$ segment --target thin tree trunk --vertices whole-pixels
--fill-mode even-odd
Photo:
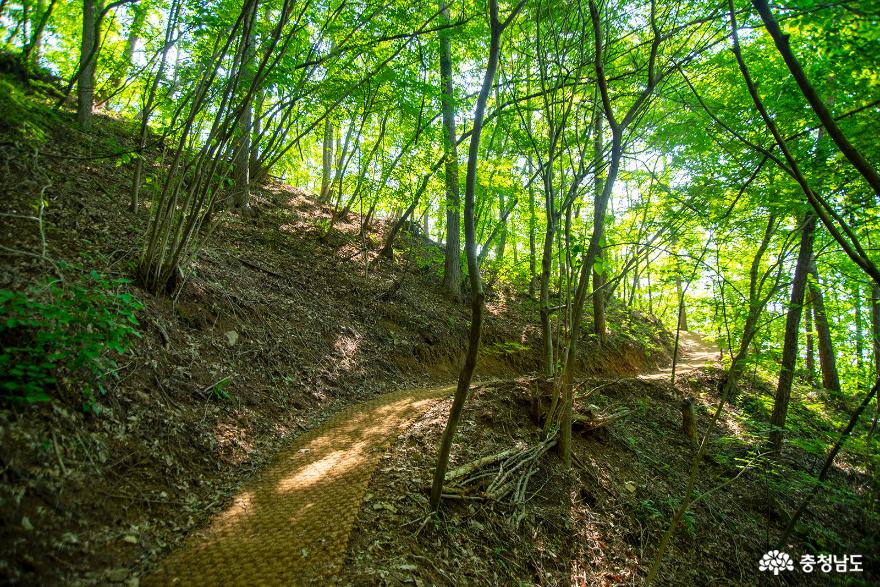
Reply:
[[[137,213],[139,206],[139,196],[144,163],[144,152],[148,130],[148,125],[160,83],[164,76],[167,63],[167,56],[178,25],[182,0],[173,0],[168,12],[168,18],[159,66],[154,76],[150,82],[150,86],[142,108],[135,163],[132,185],[132,189],[129,207],[130,212]]]
[[[37,5],[37,12],[39,18],[33,31],[30,40],[26,45],[23,51],[22,58],[22,65],[26,72],[38,65],[40,59],[43,41],[43,36],[45,29],[57,0],[52,0],[47,7],[46,0],[38,0]]]
[[[540,313],[544,354],[545,375],[552,378],[555,373],[555,359],[554,355],[552,321],[551,322],[552,313],[550,307],[549,293],[552,265],[553,238],[556,231],[555,222],[552,213],[547,213],[547,225],[545,231],[542,257],[540,283]]]
[[[600,346],[604,344],[606,331],[605,293],[603,289],[605,269],[602,263],[602,253],[601,248],[597,254],[597,260],[601,270],[593,272],[593,293],[592,300],[594,324],[594,332]],[[599,172],[603,149],[603,113],[596,108],[594,142],[594,164],[595,168],[594,185],[594,202],[600,202],[603,186],[602,178]]]
[[[536,230],[535,197],[534,188],[532,180],[533,174],[533,163],[530,155],[527,161],[528,174],[530,179],[528,186],[529,208],[529,294],[530,298],[534,298],[537,278],[536,271]]]
[[[322,150],[322,181],[319,199],[322,203],[327,203],[329,200],[332,182],[333,152],[333,145],[334,131],[332,123],[329,116],[324,120],[324,130]]]
[[[841,389],[836,363],[831,334],[818,277],[815,259],[811,259],[808,270],[813,279],[809,280],[810,296],[814,311],[815,324],[818,337],[819,356],[823,387],[832,391],[840,393]]]
[[[30,10],[30,3],[26,0],[21,0],[21,7],[22,13],[20,30],[22,51],[28,45],[29,41]],[[9,39],[11,39],[13,35],[10,35]],[[15,32],[19,32],[17,28]]]
[[[147,7],[142,4],[135,4],[131,9],[134,13],[132,21],[128,31],[125,48],[123,54],[123,61],[114,74],[109,84],[109,90],[105,95],[109,96],[113,94],[121,87],[132,64],[135,50],[147,16]]]
[[[645,269],[647,284],[646,282],[647,294],[648,310],[648,314],[653,317],[654,314],[653,309],[653,299],[651,277],[650,262],[651,252],[649,251],[645,259]]]
[[[628,298],[626,304],[627,308],[632,308],[638,289],[640,276],[639,255],[638,247],[635,251],[633,270],[633,277]],[[642,309],[641,300],[641,296],[639,299],[639,308]]]
[[[496,247],[496,258],[500,261],[503,255],[504,247],[504,241],[506,238],[506,223],[509,216],[518,203],[515,199],[508,208],[501,210],[501,216],[498,222],[493,228],[481,247],[477,257],[478,267],[482,265],[495,240],[499,238],[499,242]]]
[[[872,288],[872,343],[874,363],[874,370],[875,378],[880,378],[880,285],[874,284]]]
[[[461,415],[476,365],[480,344],[483,307],[483,296],[481,280],[477,263],[477,250],[474,212],[477,166],[479,154],[479,145],[486,105],[497,67],[500,50],[500,37],[504,27],[511,21],[524,4],[524,0],[513,10],[504,25],[499,22],[497,0],[489,0],[491,40],[488,64],[476,105],[468,159],[465,188],[465,245],[471,288],[471,308],[472,314],[467,352],[464,366],[460,374],[450,414],[441,441],[437,464],[434,473],[430,502],[432,509],[436,511],[439,507],[452,443]]]
[[[498,241],[496,249],[496,261],[501,262],[503,258],[508,234],[507,225],[507,219],[513,208],[512,206],[509,212],[507,209],[503,192],[499,192],[499,230]],[[488,240],[486,244],[487,248],[491,240]]]
[[[562,385],[563,401],[559,421],[560,428],[559,439],[559,452],[566,467],[571,467],[571,428],[573,405],[573,383],[577,357],[581,323],[586,294],[603,235],[604,221],[608,202],[618,173],[623,152],[622,145],[622,128],[614,125],[612,133],[611,159],[608,174],[604,182],[603,190],[594,203],[593,233],[583,259],[572,308],[570,335],[566,356]]]
[[[678,298],[677,327],[678,331],[688,331],[686,311],[686,305],[684,300],[684,296],[681,277],[680,270],[676,268],[676,289]]]
[[[605,285],[605,277],[603,271],[593,271],[593,293],[592,297],[593,307],[594,333],[600,346],[605,343],[607,329],[605,305],[606,299],[604,287]],[[598,257],[600,261],[603,259]]]
[[[753,4],[759,13],[778,50],[799,87],[828,134],[832,138],[842,154],[848,159],[853,166],[865,179],[875,193],[880,193],[880,174],[867,160],[860,151],[851,144],[840,128],[822,100],[811,84],[790,46],[789,35],[783,33],[771,11],[767,0],[752,0]]]
[[[853,296],[855,327],[856,361],[856,380],[858,384],[862,381],[864,366],[864,334],[862,322],[862,293],[861,284],[857,282],[854,285]]]
[[[319,201],[325,204],[329,202],[333,182],[332,175],[333,162],[334,128],[330,116],[326,115],[324,122],[324,129],[322,151],[322,179],[321,190],[319,196]],[[335,44],[331,43],[331,53],[335,48]]]
[[[251,140],[249,162],[249,171],[250,181],[254,184],[258,184],[264,181],[267,177],[268,169],[264,169],[261,163],[260,142],[262,138],[262,119],[264,115],[265,99],[265,95],[264,90],[260,89],[256,92],[256,96],[252,110],[252,121]]]
[[[456,301],[461,300],[460,233],[459,204],[459,177],[455,119],[455,108],[452,78],[451,45],[448,29],[444,28],[439,31],[440,49],[441,106],[444,129],[443,142],[445,162],[446,214],[446,241],[443,286],[445,291]],[[447,0],[440,0],[441,24],[448,24],[450,20]]]
[[[250,90],[254,73],[253,69],[254,65],[258,1],[254,0],[249,8],[249,12],[246,23],[242,31],[242,47],[240,51],[240,62],[239,75],[244,77],[243,86],[246,92],[242,109],[242,113],[236,126],[236,139],[238,143],[233,163],[234,167],[234,182],[232,190],[232,205],[244,213],[249,213],[250,187],[251,187],[250,174],[251,134],[253,118],[253,94]]]
[[[798,257],[793,278],[788,310],[786,318],[781,367],[771,419],[770,445],[773,452],[778,454],[781,450],[784,430],[789,405],[798,349],[799,329],[807,281],[808,269],[813,253],[814,234],[817,218],[810,212],[803,221]]]
[[[805,300],[804,307],[806,311],[805,314],[805,366],[807,373],[807,380],[811,385],[815,385],[816,378],[815,377],[815,348],[814,337],[813,314],[814,305],[813,305],[809,288],[805,290]]]
[[[874,284],[872,288],[872,298],[871,302],[872,308],[871,318],[872,326],[872,341],[874,364],[874,376],[875,380],[880,381],[880,285]],[[866,445],[869,449],[874,446],[873,453],[868,455],[868,471],[873,474],[873,457],[877,452],[877,447],[872,441],[880,419],[880,388],[878,388],[876,396],[875,407],[875,411],[871,426],[867,436]]]
[[[92,123],[92,112],[94,101],[95,77],[98,48],[100,41],[100,28],[96,25],[100,8],[97,4],[97,0],[83,0],[83,13],[79,68],[80,72],[77,83],[77,120],[82,127],[87,130],[91,129]]]

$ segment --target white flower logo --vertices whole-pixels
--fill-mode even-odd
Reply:
[[[776,550],[771,550],[764,555],[759,563],[759,571],[772,571],[774,575],[778,575],[780,571],[789,571],[793,570],[793,561],[787,553]]]

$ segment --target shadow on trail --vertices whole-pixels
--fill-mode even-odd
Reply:
[[[161,563],[157,573],[145,581],[145,585],[184,584],[188,585],[324,583],[337,572],[344,557],[350,532],[361,505],[362,497],[381,457],[400,432],[424,410],[432,400],[451,393],[454,388],[447,387],[414,392],[410,390],[381,396],[375,400],[343,410],[317,429],[303,434],[266,469],[255,477],[226,510],[215,516],[208,527],[191,535],[183,546]]]

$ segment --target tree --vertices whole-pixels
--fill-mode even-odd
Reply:
[[[455,120],[455,100],[452,79],[452,65],[451,44],[448,28],[443,28],[439,31],[440,53],[441,106],[443,125],[443,145],[446,198],[446,240],[443,285],[446,292],[455,300],[461,300],[460,235],[460,223],[458,161]],[[441,24],[449,24],[449,7],[445,0],[440,0]]]
[[[783,432],[790,399],[798,348],[799,328],[810,264],[813,256],[813,238],[816,222],[816,215],[809,213],[800,221],[802,227],[797,261],[791,287],[791,293],[785,325],[785,332],[780,372],[771,420],[770,444],[773,451],[777,453],[781,451]]]
[[[807,269],[810,278],[808,283],[816,328],[823,387],[839,394],[841,389],[833,345],[832,337],[823,297],[819,282],[815,259],[810,259]]]
[[[79,57],[79,67],[72,80],[77,83],[77,120],[84,129],[89,130],[92,124],[92,113],[95,101],[95,89],[97,65],[102,41],[101,32],[103,21],[107,13],[123,5],[133,3],[139,0],[116,0],[105,6],[103,0],[83,0],[81,39]]]
[[[236,144],[233,162],[233,173],[234,181],[230,200],[231,206],[238,209],[243,213],[249,213],[251,152],[252,148],[253,100],[257,89],[253,85],[257,18],[258,10],[258,0],[245,3],[248,10],[242,30],[240,44],[236,58],[239,62],[244,96],[240,105],[241,114],[235,128]]]
[[[503,23],[499,19],[497,0],[489,0],[490,40],[488,62],[475,109],[468,158],[465,187],[465,244],[471,288],[471,321],[465,362],[459,376],[458,383],[447,423],[442,436],[433,478],[430,500],[431,507],[436,511],[439,507],[452,443],[470,387],[478,356],[481,337],[483,307],[484,301],[478,262],[474,211],[480,139],[486,106],[499,61],[501,35],[524,5],[524,0],[514,7]]]
[[[95,86],[95,77],[98,49],[100,45],[100,13],[99,0],[83,0],[82,33],[80,51],[80,61],[77,88],[77,119],[82,127],[87,130],[91,128]]]
[[[43,42],[43,36],[50,17],[55,6],[57,0],[51,0],[47,6],[46,0],[38,0],[37,4],[35,24],[33,30],[30,40],[25,46],[22,51],[22,66],[26,71],[39,63]]]

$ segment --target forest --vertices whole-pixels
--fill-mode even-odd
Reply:
[[[415,3],[388,0],[0,0],[0,583],[27,585],[876,585],[880,580],[880,60],[880,0],[500,0]]]

